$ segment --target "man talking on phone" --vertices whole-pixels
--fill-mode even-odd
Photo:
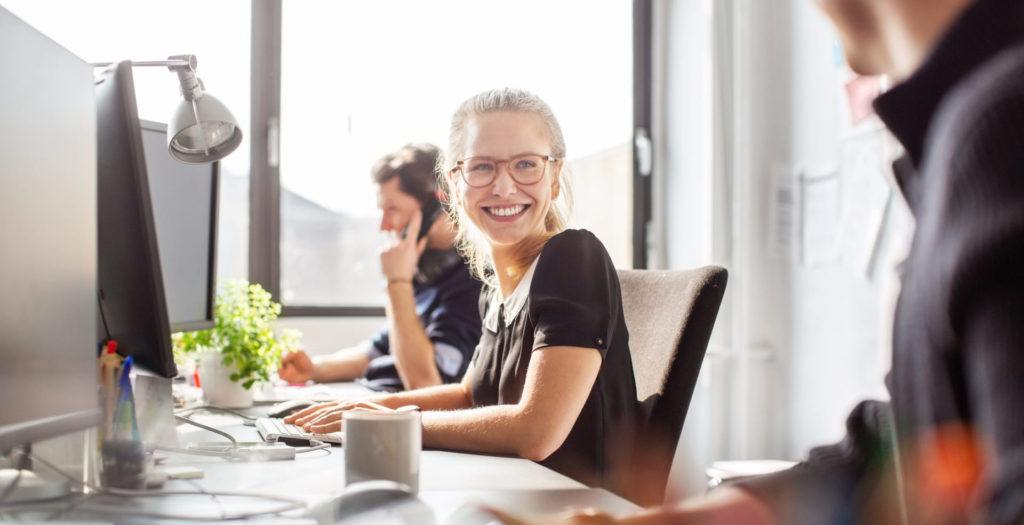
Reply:
[[[469,268],[454,247],[455,231],[438,198],[435,168],[440,150],[430,144],[410,144],[378,160],[371,171],[377,190],[377,205],[381,212],[380,230],[391,236],[391,242],[380,254],[381,271],[387,280],[387,327],[372,338],[354,347],[343,349],[329,355],[312,357],[300,350],[284,355],[279,370],[280,378],[290,382],[336,382],[364,378],[367,385],[378,390],[412,389],[460,381],[482,333],[478,305],[481,283],[472,277]]]

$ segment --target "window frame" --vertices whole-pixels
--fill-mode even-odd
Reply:
[[[279,132],[281,93],[282,0],[252,0],[251,89],[249,248],[249,281],[260,284],[280,302],[280,250],[281,226],[280,205]],[[648,230],[651,219],[651,175],[640,171],[639,137],[650,138],[652,87],[652,22],[653,0],[633,0],[633,211],[632,222],[633,268],[646,269],[648,261]],[[384,317],[385,307],[289,305],[282,303],[282,317]]]
[[[652,178],[654,171],[654,158],[652,146],[656,138],[652,136],[653,104],[653,0],[633,0],[633,183],[633,223],[632,227],[633,263],[634,269],[647,269],[649,262],[649,253],[651,249],[649,235],[652,219]],[[642,151],[642,141],[646,141],[646,151]],[[642,163],[646,163],[646,171],[642,170]]]

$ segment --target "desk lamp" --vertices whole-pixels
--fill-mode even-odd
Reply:
[[[144,67],[161,66],[177,73],[181,87],[183,99],[174,112],[168,124],[167,133],[169,154],[180,162],[191,164],[202,164],[220,160],[235,150],[242,141],[242,132],[235,118],[223,103],[205,91],[204,83],[196,76],[197,58],[193,55],[174,55],[163,61],[130,61],[131,67]],[[107,67],[114,63],[93,63],[93,67]]]

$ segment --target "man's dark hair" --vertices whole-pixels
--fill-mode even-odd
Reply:
[[[400,189],[405,193],[413,197],[422,205],[426,203],[431,199],[436,199],[437,185],[437,177],[435,169],[441,152],[436,146],[426,143],[406,145],[394,152],[386,155],[377,161],[371,171],[372,178],[378,184],[382,184],[396,177],[399,178]]]

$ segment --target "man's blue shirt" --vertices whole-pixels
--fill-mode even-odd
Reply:
[[[457,262],[428,283],[414,282],[415,307],[428,338],[434,346],[435,364],[444,383],[455,383],[460,381],[466,370],[481,336],[481,322],[478,305],[481,288],[481,282],[473,277],[465,261],[459,258]],[[403,388],[390,349],[389,333],[386,327],[366,343],[367,353],[371,360],[366,373],[366,382],[373,388],[383,390],[399,390]]]

